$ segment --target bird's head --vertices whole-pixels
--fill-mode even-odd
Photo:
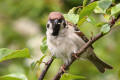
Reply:
[[[64,31],[65,26],[66,28],[66,23],[63,15],[59,12],[52,12],[49,14],[48,21],[48,22],[46,26],[47,27],[47,31],[50,35],[54,36],[58,36],[63,29]]]

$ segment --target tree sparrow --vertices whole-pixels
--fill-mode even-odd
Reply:
[[[69,64],[69,63],[71,60],[72,54],[76,53],[88,40],[84,35],[83,33],[79,31],[80,30],[76,27],[77,26],[65,20],[63,16],[60,12],[52,12],[49,14],[48,21],[48,22],[46,26],[47,28],[47,33],[46,31],[47,39],[47,44],[50,51],[53,57],[54,56],[58,58],[61,58],[64,62],[65,64]],[[92,46],[90,47],[86,50],[87,51],[83,53],[80,58],[87,59],[93,63],[101,73],[105,72],[105,69],[112,69],[112,67],[101,60],[96,56],[93,50]]]

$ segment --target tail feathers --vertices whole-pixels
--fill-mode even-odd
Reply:
[[[113,67],[112,67],[101,60],[95,55],[92,55],[87,58],[97,67],[97,68],[100,72],[104,73],[105,71],[105,69],[113,69]]]

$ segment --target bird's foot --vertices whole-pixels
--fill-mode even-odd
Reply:
[[[80,58],[74,53],[71,55],[77,59]]]
[[[65,65],[64,63],[61,67],[61,70],[65,73],[66,72],[65,69]]]

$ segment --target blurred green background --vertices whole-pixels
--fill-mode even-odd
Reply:
[[[45,35],[47,19],[49,13],[53,11],[58,11],[64,13],[66,13],[73,7],[82,5],[82,0],[0,0],[0,48],[18,49],[22,49],[26,47],[30,49],[30,52],[32,56],[32,58],[28,59],[15,59],[7,61],[0,63],[0,76],[12,73],[21,73],[25,74],[28,78],[28,80],[37,80],[41,72],[44,68],[44,64],[40,65],[41,66],[33,70],[32,70],[30,66],[32,62],[33,62],[40,59],[40,58],[43,54],[41,53],[40,48],[41,41]],[[83,80],[120,80],[120,27],[115,27],[110,33],[94,43],[93,45],[95,49],[94,50],[99,57],[106,62],[112,65],[115,68],[112,70],[108,70],[103,74],[99,73],[95,66],[88,61],[82,60],[77,60],[70,68],[69,73],[84,76],[87,78]],[[87,22],[86,22],[80,26],[81,31],[83,31],[88,38],[92,35],[91,33],[92,31],[94,35],[98,33],[99,32],[99,28],[97,28],[93,25]],[[49,70],[45,78],[45,80],[51,80],[54,76],[62,63],[60,60],[55,60]],[[97,22],[101,21],[105,21],[102,15],[98,14],[92,14],[92,15],[96,20]],[[113,0],[113,2],[118,3],[120,2],[120,1],[116,0]],[[49,60],[49,56],[44,59],[45,61]]]

